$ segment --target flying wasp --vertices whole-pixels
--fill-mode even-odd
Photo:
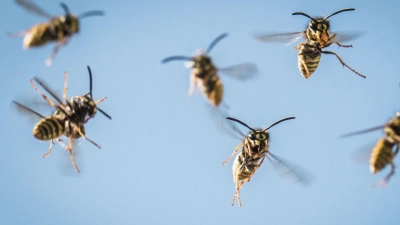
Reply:
[[[370,170],[373,175],[380,171],[388,165],[392,166],[391,167],[391,171],[382,180],[378,181],[375,185],[381,184],[384,188],[385,187],[395,172],[395,166],[393,162],[394,157],[396,156],[399,150],[400,144],[400,112],[397,112],[395,118],[391,119],[384,125],[371,128],[343,135],[340,137],[347,137],[351,136],[370,132],[376,130],[384,129],[384,137],[378,140],[375,146],[372,150],[370,157]],[[393,151],[394,146],[395,150]]]
[[[200,53],[194,57],[180,56],[174,56],[168,57],[162,60],[162,63],[166,63],[175,60],[180,60],[189,61],[184,65],[191,69],[190,83],[189,96],[193,94],[195,86],[201,90],[205,94],[208,99],[215,107],[219,106],[223,99],[223,86],[220,77],[218,76],[218,72],[226,73],[225,74],[235,78],[244,80],[252,77],[258,73],[257,68],[254,64],[248,63],[237,65],[231,67],[225,68],[217,68],[213,63],[211,59],[208,55],[217,43],[229,34],[225,33],[214,39],[208,47],[205,52],[200,51]]]
[[[82,137],[90,142],[100,149],[100,146],[86,137],[84,124],[91,118],[94,116],[97,110],[103,113],[107,117],[111,119],[111,117],[96,106],[105,99],[105,97],[95,102],[92,99],[92,75],[89,67],[88,66],[90,78],[90,92],[83,96],[75,96],[71,98],[71,102],[66,99],[67,83],[68,76],[66,72],[64,75],[64,91],[63,98],[66,102],[64,103],[40,80],[36,78],[31,79],[31,84],[36,91],[52,106],[56,109],[55,113],[51,116],[46,117],[35,111],[15,101],[13,101],[17,106],[18,108],[36,115],[42,119],[35,125],[33,131],[34,137],[40,140],[50,140],[50,145],[49,149],[43,157],[44,158],[48,156],[51,151],[55,138],[59,144],[69,152],[72,164],[76,171],[80,172],[75,162],[72,152],[72,144],[74,140]],[[35,81],[52,96],[59,104],[55,104],[52,100],[40,91],[35,84]],[[68,138],[68,147],[63,143],[60,138],[63,135]]]
[[[24,36],[23,43],[23,48],[26,49],[33,47],[38,47],[46,44],[50,42],[57,42],[57,43],[50,56],[45,62],[46,66],[50,66],[60,47],[67,44],[68,40],[75,34],[79,32],[80,27],[79,23],[79,19],[91,16],[100,16],[104,15],[104,11],[89,11],[81,14],[77,16],[70,13],[69,9],[66,4],[62,3],[61,2],[61,6],[64,10],[66,14],[61,16],[57,16],[55,17],[46,12],[30,0],[15,0],[17,4],[18,4],[28,11],[35,14],[46,17],[50,20],[43,23],[39,23],[28,29],[15,34],[10,34],[10,36]]]
[[[314,18],[302,12],[296,12],[291,15],[302,15],[311,19],[311,21],[305,31],[280,34],[266,35],[260,35],[256,36],[257,40],[265,42],[290,42],[298,40],[300,38],[306,39],[306,42],[299,43],[295,49],[300,50],[298,54],[298,66],[301,73],[305,79],[308,79],[318,66],[320,59],[322,53],[336,55],[336,56],[344,67],[345,66],[358,75],[364,78],[367,78],[348,66],[335,52],[327,51],[323,51],[321,49],[329,46],[334,43],[341,47],[352,47],[352,45],[343,45],[338,41],[342,40],[344,41],[356,37],[357,35],[350,36],[335,34],[331,35],[330,30],[330,23],[328,19],[332,16],[342,12],[356,10],[353,8],[346,8],[335,12],[324,18],[320,17]]]
[[[289,117],[281,119],[264,129],[254,129],[238,119],[227,117],[226,119],[239,123],[251,130],[251,132],[246,136],[235,127],[232,128],[241,135],[245,139],[236,148],[230,157],[222,163],[224,165],[231,160],[242,146],[242,150],[235,158],[232,169],[234,181],[236,185],[236,190],[231,203],[233,207],[236,197],[238,201],[239,206],[241,206],[240,194],[240,190],[245,182],[248,182],[262,164],[265,158],[267,158],[272,162],[274,166],[282,166],[290,173],[296,176],[296,178],[304,183],[308,182],[306,178],[309,175],[299,173],[299,170],[295,170],[281,159],[271,153],[268,149],[270,136],[268,131],[272,127],[284,121],[294,119],[296,117]]]

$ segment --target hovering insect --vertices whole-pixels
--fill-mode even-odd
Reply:
[[[211,103],[216,107],[218,107],[222,101],[223,97],[223,88],[221,80],[217,73],[220,72],[235,78],[244,80],[255,76],[258,72],[257,68],[254,64],[248,63],[237,65],[231,67],[219,69],[212,63],[211,59],[208,55],[209,53],[217,43],[228,35],[227,33],[222,34],[212,41],[205,52],[200,51],[200,53],[194,57],[180,56],[174,56],[168,57],[162,60],[162,63],[166,63],[175,60],[180,60],[189,61],[185,65],[191,70],[189,96],[192,96],[195,86],[201,89]]]
[[[299,43],[295,49],[300,51],[298,54],[298,62],[300,71],[304,78],[308,79],[318,66],[320,59],[321,53],[331,54],[335,54],[344,67],[345,66],[361,77],[366,78],[365,76],[357,72],[345,64],[335,52],[322,51],[321,49],[329,46],[334,43],[341,47],[352,47],[352,45],[343,45],[338,41],[342,40],[345,41],[353,38],[357,36],[356,34],[350,35],[349,36],[336,34],[331,35],[330,30],[330,22],[327,20],[332,16],[342,12],[356,10],[353,8],[346,8],[335,12],[324,18],[320,17],[314,18],[302,12],[296,12],[291,15],[302,15],[311,19],[311,20],[306,30],[299,32],[286,33],[282,34],[264,35],[259,35],[255,37],[258,40],[264,42],[290,42],[298,40],[300,38],[305,38],[306,42]]]
[[[379,181],[376,185],[382,184],[384,188],[394,174],[395,170],[395,166],[393,162],[394,157],[396,156],[399,150],[400,144],[400,112],[396,112],[396,117],[392,119],[386,124],[382,126],[379,126],[360,131],[355,132],[343,135],[340,137],[347,137],[360,134],[371,132],[371,131],[384,129],[385,134],[383,138],[379,139],[372,151],[370,157],[370,170],[373,175],[380,171],[388,165],[391,165],[391,170],[387,176],[383,179]],[[393,147],[396,147],[394,151],[393,152]]]
[[[289,117],[279,120],[268,127],[264,129],[256,129],[252,128],[243,122],[235,118],[227,117],[226,119],[234,121],[239,123],[251,130],[251,132],[246,136],[240,132],[237,128],[233,129],[245,138],[236,148],[232,154],[227,160],[222,163],[224,165],[231,160],[233,156],[237,153],[240,147],[242,147],[242,151],[237,155],[234,161],[232,169],[234,181],[236,185],[236,191],[233,197],[232,202],[233,207],[235,199],[237,197],[239,206],[241,206],[240,193],[239,193],[241,188],[246,181],[250,181],[251,177],[254,175],[258,168],[260,168],[265,158],[268,158],[275,166],[279,165],[284,166],[286,170],[294,174],[299,181],[306,183],[307,174],[300,174],[299,170],[295,170],[289,166],[280,159],[274,155],[268,150],[269,144],[269,140],[270,136],[268,130],[272,127],[284,121],[288,120],[295,119],[295,117]],[[275,160],[278,164],[276,164],[271,160]]]
[[[80,28],[79,23],[79,19],[91,16],[100,16],[104,15],[104,11],[89,11],[81,14],[77,16],[70,13],[69,8],[63,3],[61,3],[61,6],[64,10],[66,14],[61,16],[54,17],[40,8],[35,3],[30,0],[15,0],[17,4],[18,4],[30,12],[48,18],[49,22],[39,23],[28,29],[20,32],[16,34],[10,34],[10,36],[24,36],[23,45],[24,49],[41,46],[53,41],[57,43],[51,55],[45,62],[46,66],[50,66],[56,54],[61,46],[65,45],[68,41],[74,34],[78,33]]]
[[[64,92],[63,97],[66,103],[64,103],[41,81],[37,78],[31,79],[31,84],[36,91],[52,106],[56,109],[55,113],[51,116],[46,117],[35,111],[15,101],[13,101],[20,109],[34,114],[41,118],[41,119],[35,126],[33,130],[34,137],[40,140],[50,140],[50,145],[49,149],[43,158],[47,157],[52,150],[53,140],[56,139],[59,144],[69,152],[72,164],[77,172],[80,172],[75,162],[72,152],[72,146],[73,140],[82,137],[90,142],[100,149],[100,146],[86,137],[84,124],[91,118],[92,118],[98,109],[102,113],[107,117],[111,119],[111,117],[96,106],[105,99],[105,97],[95,102],[91,99],[92,95],[92,75],[88,66],[90,78],[90,91],[87,95],[81,96],[76,96],[72,97],[70,102],[66,99],[67,85],[67,73],[64,74]],[[59,104],[54,104],[53,101],[40,91],[35,85],[34,80],[53,97]],[[63,135],[68,138],[68,147],[63,143],[60,138]]]

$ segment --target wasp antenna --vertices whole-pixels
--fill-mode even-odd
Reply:
[[[163,64],[171,61],[178,60],[191,61],[192,59],[191,57],[183,56],[170,56],[172,57],[168,57],[164,59],[161,61]]]
[[[253,128],[252,128],[243,122],[237,119],[231,117],[227,117],[226,119],[234,121],[239,123],[251,130],[255,132],[256,130]]]
[[[62,8],[63,8],[66,13],[66,15],[70,15],[70,13],[69,9],[65,3],[61,2],[60,4]]]
[[[92,95],[92,74],[91,70],[89,66],[87,66],[89,74],[90,84],[90,90],[88,94],[89,94],[91,98],[93,98]]]
[[[339,13],[346,11],[353,11],[356,9],[354,8],[344,8],[346,9],[342,9],[333,13],[325,18],[324,20],[326,20],[330,17]]]
[[[294,119],[296,118],[292,116],[293,117],[287,117],[277,121],[268,127],[263,130],[266,131],[272,127],[284,121]]]
[[[101,109],[97,107],[98,112],[99,111],[105,116],[111,120],[112,119],[111,116],[110,116],[102,110]]]
[[[292,15],[302,15],[306,17],[310,18],[310,19],[315,21],[315,19],[310,16],[309,15],[302,12],[294,12],[296,13],[292,13]]]
[[[95,11],[91,11],[85,12],[79,15],[78,18],[82,19],[83,18],[93,16],[104,16],[105,12],[104,14],[104,11],[94,10]]]
[[[213,40],[205,52],[206,53],[208,54],[214,47],[219,41],[228,36],[228,33],[223,33]]]

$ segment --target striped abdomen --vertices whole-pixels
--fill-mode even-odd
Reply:
[[[207,97],[211,102],[213,105],[217,107],[221,102],[223,98],[223,87],[220,78],[216,75],[212,76],[211,75],[210,79],[206,80],[203,81],[204,91]]]
[[[321,55],[321,53],[317,54],[310,54],[304,53],[302,55],[302,50],[300,50],[298,57],[298,66],[301,73],[305,79],[308,79],[310,76],[316,69],[317,68],[320,61]]]
[[[236,157],[234,161],[232,169],[234,180],[234,182],[241,180],[249,179],[254,175],[256,171],[260,166],[259,159],[252,159],[252,158],[248,156],[242,151]]]
[[[373,150],[371,154],[370,161],[370,170],[373,174],[380,171],[382,169],[388,164],[392,162],[394,155],[393,151],[392,151],[394,144],[386,138],[381,138],[377,143]]]
[[[35,126],[33,130],[34,137],[40,140],[51,140],[60,136],[63,135],[65,129],[63,125],[63,121],[54,116],[50,116],[48,117],[43,119],[38,122]]]

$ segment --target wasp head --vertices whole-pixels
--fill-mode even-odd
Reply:
[[[68,34],[72,34],[80,32],[79,31],[79,21],[78,17],[75,16],[71,14],[70,14],[68,15],[67,15],[59,17],[59,19],[61,23],[63,26],[64,31]]]
[[[247,138],[251,145],[251,147],[252,153],[257,154],[258,154],[266,150],[268,146],[268,143],[270,136],[268,132],[263,130],[254,130],[256,131],[252,131],[248,134]]]
[[[312,40],[316,40],[320,42],[321,41],[325,43],[326,44],[327,43],[330,36],[330,31],[329,33],[330,25],[329,21],[322,18],[318,18],[310,21],[309,25],[306,32],[307,37]]]

